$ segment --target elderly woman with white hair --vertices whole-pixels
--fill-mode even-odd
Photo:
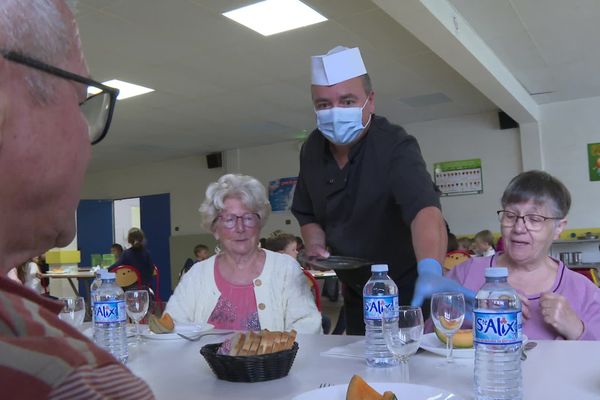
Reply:
[[[208,259],[194,265],[182,279],[168,303],[165,310],[178,322],[212,323],[216,328],[239,330],[255,330],[266,329],[278,331],[294,329],[301,333],[321,333],[321,317],[301,268],[295,260],[288,256],[259,248],[260,230],[265,224],[270,212],[270,207],[264,186],[252,176],[226,174],[208,186],[205,199],[200,209],[204,228],[210,231],[219,243],[220,252]]]

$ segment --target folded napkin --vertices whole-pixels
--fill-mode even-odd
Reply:
[[[363,339],[349,344],[344,346],[334,347],[326,351],[320,353],[320,355],[325,356],[339,357],[346,358],[356,358],[365,359],[365,340]]]

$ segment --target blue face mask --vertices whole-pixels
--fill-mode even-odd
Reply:
[[[362,107],[335,107],[316,111],[317,119],[317,126],[319,130],[331,143],[339,145],[346,145],[351,143],[357,139],[371,119],[370,115],[366,125],[362,125],[362,112],[369,99],[367,99]]]

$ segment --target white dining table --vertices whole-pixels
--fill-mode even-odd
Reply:
[[[346,345],[364,339],[356,336],[322,335],[298,335],[299,351],[288,376],[277,380],[255,383],[234,383],[217,379],[204,359],[199,353],[201,347],[208,343],[222,341],[219,337],[206,337],[196,343],[182,340],[148,340],[138,348],[130,348],[130,356],[127,366],[138,376],[147,382],[158,399],[204,399],[208,400],[245,399],[292,399],[299,394],[318,388],[320,384],[347,384],[354,374],[358,374],[369,382],[398,382],[400,378],[400,367],[382,368],[368,368],[363,359],[325,356],[319,354],[333,347]],[[529,400],[593,400],[600,400],[600,341],[538,341],[538,346],[529,352],[528,359],[522,364],[523,374],[524,399]],[[467,399],[474,399],[473,380],[473,358],[457,359],[453,365],[447,365],[441,356],[421,350],[409,360],[410,383],[438,387]]]

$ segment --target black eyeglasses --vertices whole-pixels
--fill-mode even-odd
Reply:
[[[65,79],[72,80],[87,86],[88,98],[79,104],[80,108],[88,123],[90,140],[92,145],[99,143],[106,135],[109,129],[119,91],[118,89],[110,87],[86,77],[61,69],[17,52],[8,50],[0,49],[0,52],[4,58],[10,61],[24,65]],[[91,94],[89,87],[95,88]]]
[[[546,221],[551,220],[561,220],[563,217],[548,217],[536,214],[528,214],[521,216],[513,212],[504,210],[497,211],[499,221],[503,227],[511,227],[515,225],[519,219],[522,219],[525,226],[528,230],[532,231],[536,231],[541,229]]]

